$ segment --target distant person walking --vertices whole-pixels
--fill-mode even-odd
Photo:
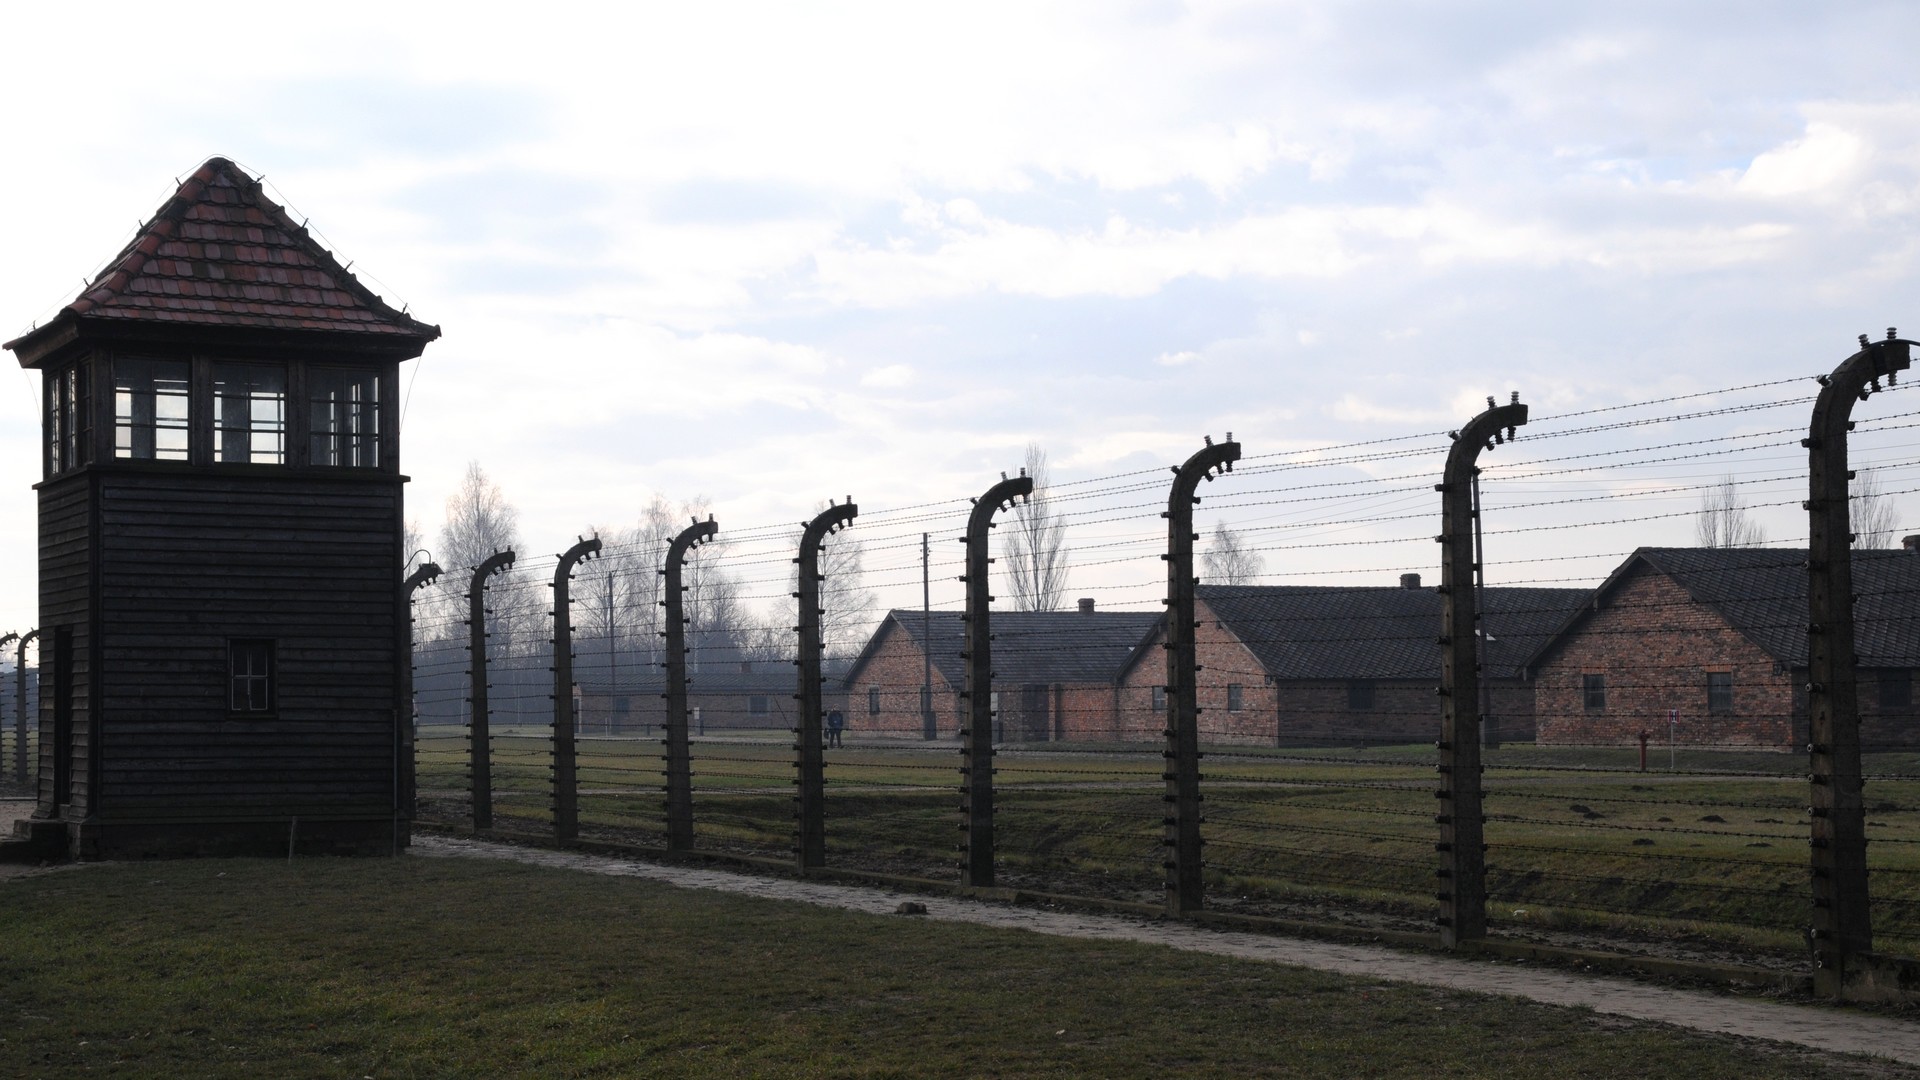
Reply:
[[[842,747],[842,734],[845,724],[844,715],[838,710],[831,710],[826,719],[826,740],[825,745],[829,747]]]

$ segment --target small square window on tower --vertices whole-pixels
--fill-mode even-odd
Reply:
[[[270,640],[234,639],[229,641],[229,709],[235,713],[264,713],[274,709],[274,644]]]

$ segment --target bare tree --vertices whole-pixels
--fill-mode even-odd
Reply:
[[[489,479],[477,461],[470,461],[459,487],[446,501],[446,520],[439,536],[439,561],[450,573],[456,569],[471,569],[497,550],[518,546],[518,511],[508,502],[499,486]]]
[[[1853,483],[1851,515],[1852,531],[1855,536],[1855,546],[1861,548],[1891,548],[1898,545],[1897,533],[1900,527],[1891,496],[1884,492],[1873,469],[1857,470]]]
[[[1258,553],[1246,547],[1241,534],[1228,528],[1224,522],[1217,522],[1208,549],[1202,554],[1203,578],[1208,584],[1229,585],[1255,585],[1264,569],[1264,560]]]
[[[459,487],[445,500],[446,519],[439,535],[436,561],[445,569],[438,588],[447,626],[456,626],[463,617],[472,570],[496,551],[511,548],[522,558],[528,553],[520,550],[517,509],[508,502],[501,488],[489,478],[477,461],[470,461]],[[523,583],[496,577],[489,585],[488,609],[493,613],[492,634],[504,645],[532,632],[542,599]]]
[[[864,542],[848,531],[828,535],[819,554],[818,570],[824,579],[820,584],[820,607],[825,611],[820,617],[824,654],[828,658],[854,655],[863,645],[875,622],[876,597],[864,584]],[[793,649],[792,627],[798,626],[797,600],[790,596],[775,606],[789,630],[784,646],[790,656]],[[788,591],[797,591],[797,564]]]
[[[1014,507],[1010,533],[1002,548],[1015,609],[1026,611],[1048,611],[1058,609],[1066,593],[1068,568],[1064,517],[1052,510],[1049,488],[1049,473],[1046,452],[1036,443],[1027,444],[1025,474],[1033,479],[1033,493],[1027,501]]]
[[[1758,546],[1764,542],[1764,532],[1741,503],[1736,483],[1730,474],[1702,494],[1700,509],[1696,518],[1696,533],[1700,546],[1711,548],[1734,548]]]

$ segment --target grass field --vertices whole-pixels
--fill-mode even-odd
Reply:
[[[1802,955],[1810,907],[1804,761],[1780,753],[1688,751],[1655,755],[1644,774],[1632,749],[1519,747],[1489,752],[1486,797],[1490,918],[1496,933],[1563,927],[1660,939],[1711,939],[1728,947],[1785,957]],[[1433,750],[1426,745],[1302,750],[1214,747],[1203,762],[1210,903],[1257,914],[1309,907],[1331,919],[1348,910],[1387,913],[1408,929],[1423,926],[1433,911]],[[1152,902],[1161,899],[1162,760],[1157,746],[1061,747],[1007,747],[996,760],[998,857],[1008,881],[1037,889]],[[875,743],[830,751],[827,775],[829,861],[950,878],[956,861],[958,756],[953,744]],[[787,734],[695,741],[696,832],[701,847],[784,854],[792,840],[792,754]],[[1920,758],[1904,752],[1870,757],[1868,797],[1877,948],[1920,954]],[[582,824],[651,840],[664,830],[657,742],[585,739],[580,748]],[[548,825],[548,742],[535,734],[496,736],[496,816],[534,829]],[[421,789],[463,787],[464,741],[445,737],[420,743]]]
[[[877,917],[518,865],[402,857],[397,860],[209,860],[93,866],[0,883],[0,1075],[28,1077],[321,1077],[906,1076],[1673,1077],[1786,1078],[1863,1075],[1850,1063],[1532,1004],[1362,981],[1133,944],[1074,941],[899,917]],[[1913,1075],[1874,1065],[1864,1075]]]

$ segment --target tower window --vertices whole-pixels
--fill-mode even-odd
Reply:
[[[379,467],[378,380],[376,373],[368,372],[315,368],[308,374],[309,421],[309,462],[315,466]]]
[[[286,379],[284,369],[273,365],[230,363],[215,363],[213,369],[215,461],[222,463],[282,464],[285,459],[286,412]]]
[[[91,436],[90,366],[82,360],[53,373],[46,383],[47,406],[46,425],[48,475],[55,475],[87,464],[90,458]]]
[[[189,423],[190,365],[184,361],[125,358],[116,358],[113,362],[115,421],[115,457],[124,459],[189,460]]]
[[[275,703],[274,666],[274,649],[272,641],[262,640],[235,639],[229,641],[230,711],[237,713],[260,713],[272,711]]]

